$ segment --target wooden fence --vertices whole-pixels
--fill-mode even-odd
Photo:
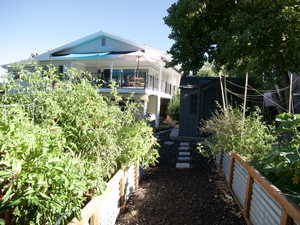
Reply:
[[[242,211],[244,217],[248,225],[300,225],[300,208],[288,200],[280,190],[273,185],[252,166],[237,154],[231,153],[224,153],[218,155],[216,158],[216,162],[218,167],[223,173],[226,179],[228,185],[235,199]]]
[[[121,209],[125,206],[126,202],[133,191],[138,188],[139,182],[139,165],[137,164],[132,166],[131,166],[124,170],[119,170],[110,180],[107,185],[106,189],[102,195],[94,198],[81,210],[81,220],[76,219],[74,218],[68,225],[114,225]]]

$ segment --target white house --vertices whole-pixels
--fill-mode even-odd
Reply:
[[[100,31],[52,50],[36,56],[34,59],[40,64],[44,65],[49,64],[55,64],[62,73],[68,67],[74,67],[79,69],[88,71],[104,81],[102,88],[98,90],[100,93],[109,94],[111,91],[109,84],[111,80],[115,80],[118,86],[117,92],[124,97],[132,95],[144,104],[144,113],[149,113],[155,117],[156,125],[158,127],[161,110],[165,109],[169,101],[176,92],[179,86],[181,75],[175,68],[165,68],[165,63],[171,59],[165,52],[144,45],[140,45],[110,34]]]

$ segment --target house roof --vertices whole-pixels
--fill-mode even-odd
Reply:
[[[145,60],[151,63],[155,61],[159,61],[166,62],[171,61],[171,56],[164,52],[158,49],[145,45],[141,45],[131,41],[112,34],[101,31],[94,33],[56,48],[38,55],[31,59],[32,60],[40,61],[57,60],[86,60],[96,58],[112,58],[133,56],[138,54],[142,56]],[[65,54],[55,56],[54,52],[55,53],[63,52],[84,44],[92,41],[102,37],[106,37],[133,47],[133,49],[139,49],[139,51],[133,52],[135,51],[125,52],[104,52],[95,52],[91,54],[91,52],[80,54]],[[178,71],[180,68],[169,68],[169,69]],[[10,65],[10,64],[2,66],[4,67]],[[15,63],[21,63],[20,61]]]
[[[168,55],[164,52],[154,48],[145,45],[141,45],[118,36],[101,31],[94,33],[64,45],[44,53],[39,55],[34,58],[37,60],[48,60],[54,53],[59,52],[70,49],[83,44],[94,40],[103,36],[114,40],[119,41],[124,43],[135,47],[141,50],[142,51],[148,51],[147,55],[155,56],[158,57],[158,56],[163,57],[163,58],[168,60],[169,59]]]

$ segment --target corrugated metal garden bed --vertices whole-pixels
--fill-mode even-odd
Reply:
[[[249,225],[300,225],[300,211],[299,207],[288,200],[280,190],[273,185],[254,168],[247,162],[241,158],[238,154],[225,152],[225,153],[217,155],[216,160],[217,166],[225,177],[228,185],[243,213],[243,215]]]

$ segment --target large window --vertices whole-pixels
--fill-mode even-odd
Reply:
[[[111,71],[110,69],[104,69],[103,73],[102,74],[102,78],[107,84],[110,82],[110,78],[116,82],[118,87],[131,88],[143,88],[145,87],[145,83],[148,72],[148,70],[144,69],[137,70],[133,69],[116,69]]]
[[[131,69],[124,69],[123,72],[124,86],[128,87],[139,88],[144,88],[145,84],[145,82],[148,72],[148,70],[144,69],[137,70]]]
[[[112,81],[113,79],[116,83],[118,87],[119,85],[121,88],[122,84],[122,79],[123,81],[122,76],[122,71],[120,70],[113,70],[112,73]]]

